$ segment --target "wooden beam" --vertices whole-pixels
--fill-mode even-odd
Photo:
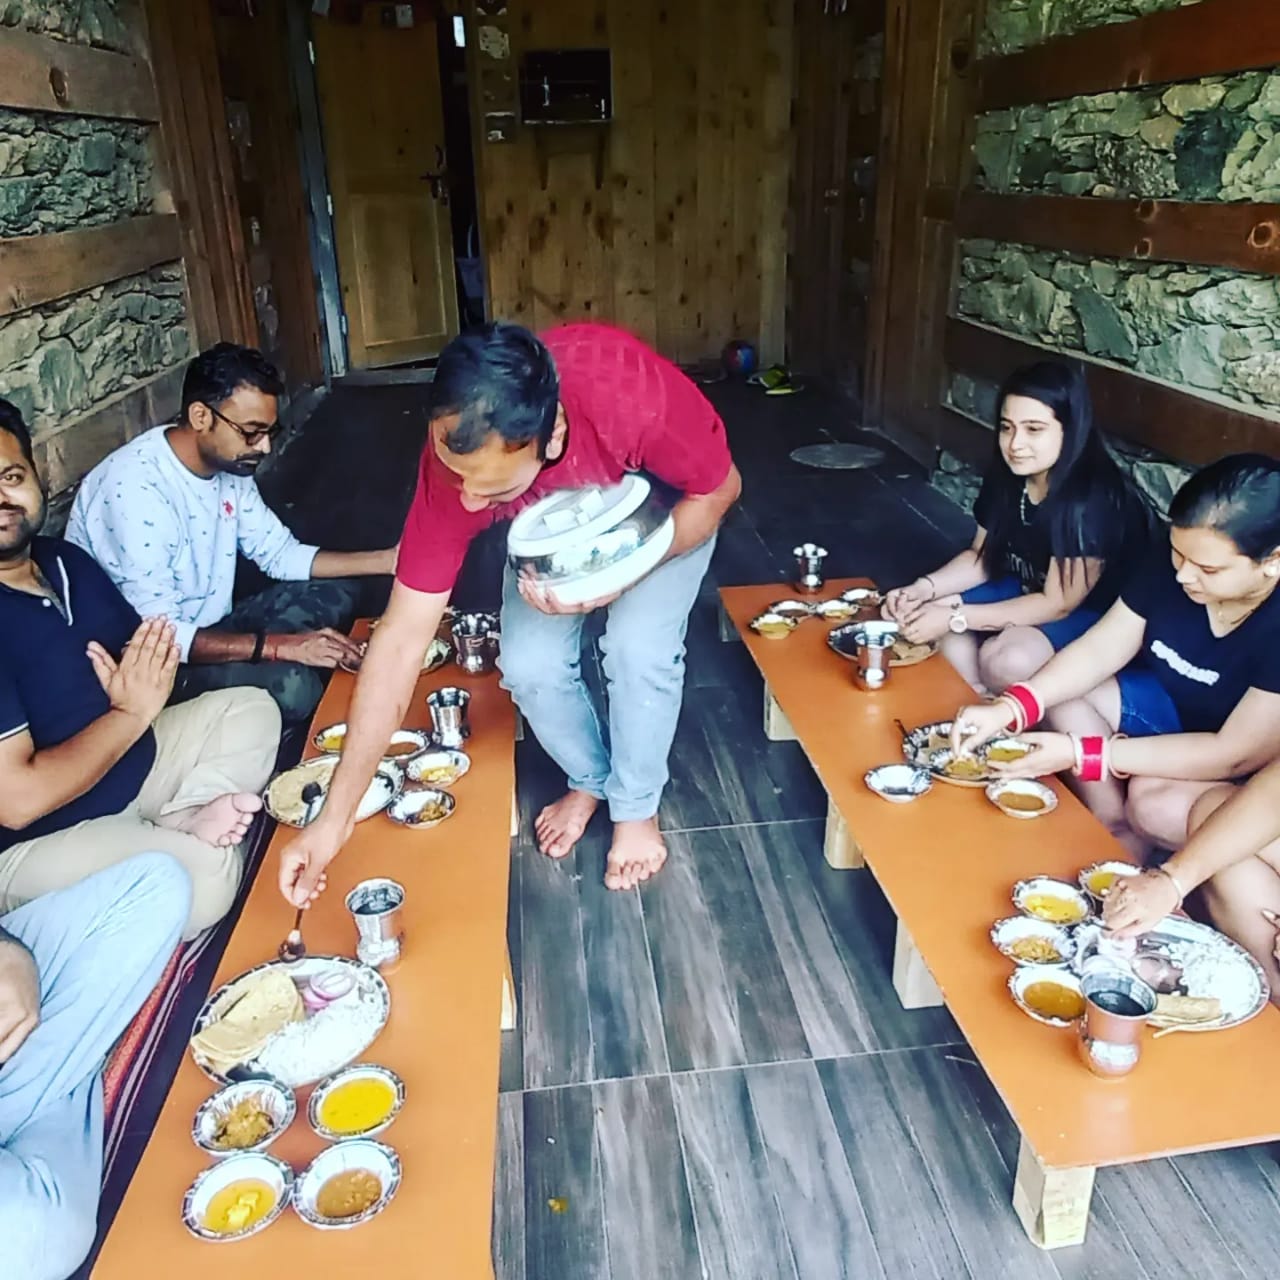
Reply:
[[[0,107],[70,114],[150,121],[158,120],[157,98],[150,68],[143,60],[119,53],[92,48],[42,36],[7,30],[0,34]]]
[[[955,211],[956,231],[962,237],[975,237],[1041,246],[1093,256],[1198,264],[1261,273],[1280,274],[1280,204],[1218,203],[1159,200],[1112,200],[1081,196],[1021,194],[1004,195],[970,189],[960,194]],[[927,207],[934,216],[942,216],[949,192],[933,189]]]
[[[50,234],[0,239],[0,317],[34,307],[138,272],[181,257],[177,217],[158,213],[102,226]]]
[[[1056,38],[1017,53],[978,61],[980,80],[979,110],[984,112],[1012,106],[1261,68],[1280,63],[1280,6],[1273,0],[1202,0],[1198,4],[1157,13],[1127,22],[1106,24],[1072,35]]]
[[[1098,425],[1109,433],[1188,464],[1200,465],[1232,452],[1255,451],[1280,457],[1280,417],[1255,413],[1113,365],[1091,359],[1076,352],[1060,352],[966,320],[951,317],[946,325],[945,358],[950,369],[998,383],[1019,364],[1062,355],[1079,359],[1086,372]]]
[[[36,464],[50,494],[56,495],[72,488],[96,465],[112,451],[149,428],[173,420],[180,406],[182,381],[186,368],[186,363],[167,369],[112,397],[85,414],[59,424],[51,430],[40,434],[33,443]]]

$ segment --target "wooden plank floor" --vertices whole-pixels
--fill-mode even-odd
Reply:
[[[498,1280],[901,1280],[1125,1280],[1272,1276],[1280,1247],[1280,1167],[1267,1147],[1099,1171],[1089,1238],[1083,1246],[1045,1255],[1030,1243],[1009,1206],[1017,1137],[1000,1102],[944,1010],[902,1011],[890,984],[894,919],[867,872],[833,872],[822,859],[824,798],[797,745],[767,743],[759,727],[760,681],[742,647],[717,640],[714,587],[784,577],[795,541],[825,539],[837,572],[903,582],[935,565],[967,537],[968,523],[895,454],[873,472],[809,472],[786,461],[791,447],[825,439],[842,411],[818,396],[771,402],[736,388],[717,388],[747,490],[722,532],[709,582],[690,622],[687,693],[661,816],[673,857],[662,875],[639,891],[613,895],[600,887],[608,831],[597,821],[572,858],[556,864],[538,854],[530,836],[532,817],[562,783],[531,736],[518,749],[522,820],[511,885],[511,937],[521,1025],[505,1038],[494,1249]]]
[[[1009,1206],[1018,1140],[1001,1103],[942,1010],[903,1012],[889,984],[893,918],[866,872],[833,872],[821,858],[825,797],[795,744],[767,744],[759,730],[760,681],[742,646],[718,642],[715,588],[784,577],[794,543],[816,537],[832,549],[831,573],[903,582],[934,567],[969,536],[970,523],[897,454],[871,472],[814,472],[787,462],[791,448],[839,436],[848,411],[812,387],[801,396],[773,400],[727,383],[710,389],[725,416],[747,490],[720,534],[712,573],[690,622],[686,699],[661,820],[672,841],[673,863],[652,886],[619,896],[600,887],[606,836],[595,827],[572,860],[552,865],[528,841],[532,816],[560,782],[531,738],[518,750],[523,834],[513,859],[509,932],[521,1025],[504,1036],[493,1248],[498,1280],[825,1280],[850,1275],[897,1280],[1204,1280],[1273,1277],[1280,1250],[1280,1167],[1267,1147],[1099,1171],[1087,1244],[1048,1256],[1031,1245]],[[303,537],[351,547],[382,545],[396,535],[425,431],[422,387],[336,389],[262,483],[291,526]],[[500,530],[472,558],[460,590],[470,607],[495,604]]]

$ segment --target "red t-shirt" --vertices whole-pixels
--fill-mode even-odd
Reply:
[[[565,455],[542,471],[531,488],[516,501],[477,512],[467,511],[429,441],[423,453],[418,482],[400,546],[397,578],[410,588],[427,593],[445,593],[453,587],[472,537],[494,522],[512,517],[525,506],[557,489],[618,483],[627,472],[644,471],[686,495],[703,495],[716,489],[730,472],[731,460],[722,419],[689,378],[639,340],[621,330],[598,324],[573,324],[554,329],[542,337],[559,373],[559,395],[569,422]]]

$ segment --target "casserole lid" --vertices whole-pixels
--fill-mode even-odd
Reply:
[[[585,544],[614,528],[641,507],[651,492],[649,480],[638,474],[627,474],[617,486],[593,486],[557,491],[537,501],[514,518],[508,536],[508,551],[515,557],[540,557]]]

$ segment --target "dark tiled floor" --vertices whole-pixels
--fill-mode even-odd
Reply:
[[[869,472],[812,472],[787,460],[793,447],[845,435],[846,409],[814,390],[789,400],[768,400],[738,386],[715,387],[747,487],[721,534],[711,576],[690,621],[687,694],[661,817],[674,854],[667,870],[642,891],[611,895],[600,886],[608,832],[597,822],[572,858],[553,864],[530,843],[531,817],[563,782],[532,738],[518,749],[522,834],[513,847],[510,937],[521,1025],[504,1038],[493,1246],[498,1280],[963,1280],[1169,1280],[1272,1276],[1280,1249],[1280,1171],[1269,1148],[1206,1155],[1099,1173],[1088,1243],[1049,1255],[1030,1245],[1009,1205],[1018,1139],[1000,1102],[944,1011],[903,1012],[890,985],[893,915],[867,873],[832,871],[821,858],[825,798],[796,745],[767,743],[760,729],[760,681],[742,647],[717,640],[715,587],[786,578],[791,546],[812,537],[832,549],[832,574],[867,574],[886,584],[907,580],[935,565],[968,536],[970,524],[897,453]],[[422,434],[421,388],[336,391],[274,469],[269,486],[300,533],[336,544],[373,546],[405,509]],[[474,600],[493,594],[501,533],[474,557],[463,589]]]

